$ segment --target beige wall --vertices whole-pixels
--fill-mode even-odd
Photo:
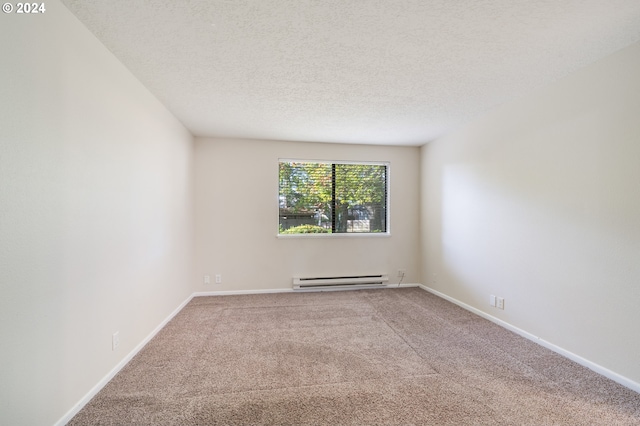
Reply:
[[[422,220],[423,280],[426,285],[509,323],[640,384],[640,334],[637,329],[640,322],[640,103],[640,44],[636,44],[518,101],[501,107],[457,131],[422,148]],[[489,307],[489,294],[505,297],[505,311]]]
[[[392,282],[397,282],[396,269],[406,269],[405,282],[419,282],[418,230],[419,182],[419,148],[261,141],[248,141],[212,139],[197,139],[195,152],[196,178],[196,272],[195,291],[230,291],[276,289],[291,289],[293,275],[359,274],[367,272],[390,273]],[[278,222],[278,158],[336,160],[390,161],[390,237],[322,238],[277,238]],[[223,284],[203,285],[202,276],[222,274]]]
[[[191,294],[190,275],[192,268],[192,136],[58,1],[46,1],[46,13],[32,16],[0,15],[0,83],[0,374],[0,425],[46,425],[55,423]],[[117,351],[111,350],[111,335],[118,330],[122,341]]]

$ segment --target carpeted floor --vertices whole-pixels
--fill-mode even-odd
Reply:
[[[581,366],[419,288],[404,288],[314,293],[292,293],[194,298],[110,383],[70,421],[69,425],[214,425],[219,424],[332,425],[400,424],[433,425],[640,425],[640,395]]]

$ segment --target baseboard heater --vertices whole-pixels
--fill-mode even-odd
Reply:
[[[324,289],[326,290],[344,288],[372,288],[385,286],[388,281],[388,275],[359,275],[355,276],[323,277],[309,277],[293,278],[293,286],[294,290],[299,290]]]

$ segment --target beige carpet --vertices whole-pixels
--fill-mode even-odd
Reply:
[[[640,425],[640,395],[521,337],[418,288],[311,293],[294,293],[194,298],[69,424],[73,425],[195,425],[236,424],[309,425],[413,424],[418,425]]]

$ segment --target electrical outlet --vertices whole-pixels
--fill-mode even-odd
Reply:
[[[496,296],[494,295],[490,295],[490,306],[496,307]]]
[[[208,275],[204,275],[204,284],[209,284],[211,283],[210,276]]]
[[[117,332],[115,332],[112,336],[112,350],[116,350],[118,347],[120,343],[119,335],[119,331]]]
[[[404,276],[406,272],[404,269],[398,269],[397,273],[397,277],[401,278],[404,277]]]
[[[222,278],[221,274],[216,274],[215,277],[215,283],[217,284],[221,284],[222,282]]]
[[[499,309],[503,309],[504,311],[504,298],[498,296],[496,306]]]

